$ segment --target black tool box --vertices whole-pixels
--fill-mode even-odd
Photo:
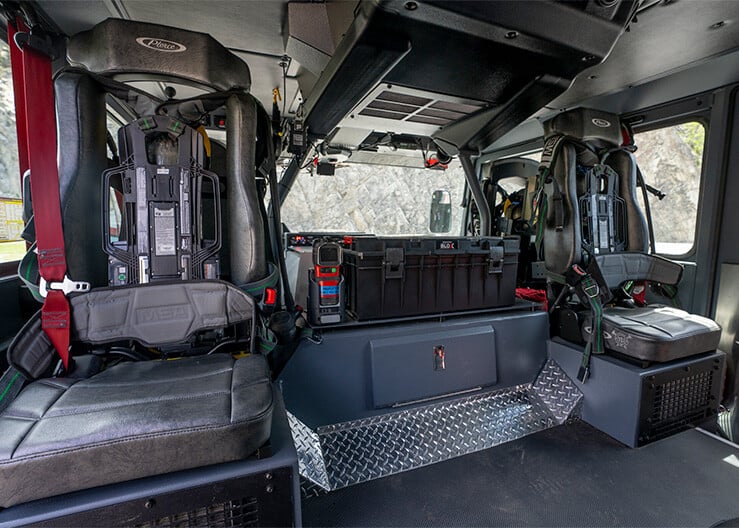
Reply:
[[[344,273],[348,291],[347,309],[356,320],[365,320],[499,307],[514,304],[517,267],[520,242],[518,237],[437,238],[433,237],[402,238],[396,237],[359,237],[345,241],[344,258]]]

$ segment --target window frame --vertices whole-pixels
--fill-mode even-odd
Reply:
[[[20,259],[0,262],[0,279],[12,277],[13,275],[17,275],[19,265],[22,258]],[[0,42],[5,45],[10,47],[11,44],[8,41],[7,25],[3,24],[2,27],[4,31],[0,31]],[[21,193],[20,199],[23,200],[23,176],[20,172],[17,176],[19,178]],[[16,148],[18,151],[18,155],[20,156],[19,146],[17,140],[17,128],[11,131],[14,138],[16,136]],[[13,103],[13,108],[17,120],[17,111],[15,97]],[[12,68],[11,69],[11,83],[13,83]],[[29,247],[27,243],[25,247]]]
[[[706,157],[709,134],[710,112],[710,107],[704,107],[692,113],[681,113],[667,117],[660,116],[659,108],[649,112],[644,112],[639,115],[639,119],[624,117],[621,121],[631,127],[634,136],[641,133],[650,132],[694,122],[701,124],[704,128],[704,142],[699,175],[698,198],[695,214],[695,226],[691,247],[686,253],[667,253],[656,251],[657,240],[655,240],[655,254],[674,260],[692,260],[696,255],[700,230],[700,222],[705,192],[706,179],[705,175]],[[698,97],[690,101],[698,107],[703,106],[702,99]]]

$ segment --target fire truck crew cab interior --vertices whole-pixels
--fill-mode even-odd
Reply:
[[[739,247],[736,225],[739,58],[739,3],[724,0],[338,1],[274,1],[2,0],[8,109],[15,127],[1,132],[17,141],[17,167],[7,171],[18,191],[6,208],[22,220],[13,254],[0,264],[3,305],[0,371],[0,526],[250,526],[563,525],[736,526],[739,521],[739,429],[737,399]],[[648,134],[673,126],[682,127],[676,148],[692,154],[695,190],[657,188],[654,172],[672,174],[684,159]],[[663,243],[664,221],[692,215],[669,200],[682,192],[695,207],[691,242],[677,249]],[[417,226],[390,233],[382,223],[361,225],[362,209],[380,205],[379,218]],[[331,223],[351,199],[355,227],[336,229]],[[417,175],[426,187],[412,196],[390,183]],[[301,177],[333,190],[310,194]],[[655,168],[648,158],[657,148],[666,149]],[[373,185],[395,189],[376,195]]]

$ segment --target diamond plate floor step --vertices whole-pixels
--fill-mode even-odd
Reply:
[[[577,407],[582,395],[557,365],[549,360],[534,383],[390,413],[374,417],[320,427],[314,432],[289,412],[288,417],[298,451],[303,493],[308,497],[321,490],[328,491],[424,466],[498,445],[563,423]]]

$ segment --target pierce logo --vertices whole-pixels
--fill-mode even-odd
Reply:
[[[153,50],[158,51],[172,53],[184,52],[187,48],[182,44],[170,40],[148,37],[136,37],[136,42],[140,45]]]
[[[606,128],[611,126],[610,122],[604,119],[596,118],[594,118],[591,120],[594,125],[601,128]]]
[[[457,249],[457,246],[455,241],[441,241],[437,242],[437,248],[443,250],[453,250]]]

